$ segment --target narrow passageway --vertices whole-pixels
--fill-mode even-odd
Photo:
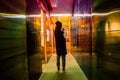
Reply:
[[[80,68],[78,64],[72,55],[69,53],[68,55],[67,53],[66,60],[66,70],[65,71],[59,70],[61,71],[57,71],[56,62],[56,54],[52,54],[52,56],[49,61],[43,68],[43,72],[40,78],[38,79],[41,80],[88,80],[86,76],[83,72],[81,68]]]
[[[0,0],[0,80],[120,80],[120,0],[105,0]],[[55,22],[59,20],[62,24],[62,32],[64,29],[64,36],[66,39],[67,55],[66,66],[66,70],[62,72],[62,64],[61,66],[61,70],[57,72],[56,59],[56,44],[54,32],[56,27]],[[58,40],[61,42],[61,39]]]

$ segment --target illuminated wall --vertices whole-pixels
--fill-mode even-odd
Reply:
[[[120,30],[120,13],[115,13],[110,15],[109,15],[106,23],[106,25],[107,23],[106,28],[108,27],[108,31],[111,31]]]
[[[119,65],[120,57],[120,48],[119,50],[120,44],[120,34],[119,36],[120,32],[120,13],[118,9],[118,13],[116,10],[116,12],[112,11],[105,14],[103,13],[105,15],[101,15],[93,16],[92,21],[94,33],[93,31],[93,45],[94,45],[93,47],[96,54],[99,54],[103,56],[101,57],[98,55],[97,57],[102,59],[101,63],[103,64],[104,69],[109,70],[107,71],[111,71],[116,74],[119,74],[120,68],[120,63]],[[111,66],[113,67],[110,67]]]

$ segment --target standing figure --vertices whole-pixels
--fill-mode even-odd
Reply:
[[[66,60],[66,53],[67,55],[66,46],[66,40],[64,36],[64,32],[61,30],[62,26],[62,23],[59,21],[58,21],[54,24],[56,24],[55,33],[56,46],[57,58],[57,68],[59,72],[60,68],[60,58],[62,55],[62,65],[63,69],[62,67],[63,71],[65,70]]]

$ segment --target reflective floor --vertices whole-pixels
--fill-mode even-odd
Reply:
[[[62,66],[60,66],[60,71],[57,71],[56,62],[56,54],[53,54],[51,58],[47,64],[45,64],[45,66],[43,68],[43,72],[39,80],[88,80],[86,76],[82,70],[79,66],[75,59],[71,54],[67,54],[66,59],[66,66],[65,71],[62,70]]]
[[[102,67],[98,68],[97,65],[96,57],[97,58],[95,55],[91,56],[90,57],[88,53],[86,53],[74,52],[73,54],[77,61],[79,65],[85,74],[87,76],[88,80],[119,80],[119,78],[120,74],[116,72],[117,73],[108,70]],[[111,67],[111,66],[112,65],[108,66]]]

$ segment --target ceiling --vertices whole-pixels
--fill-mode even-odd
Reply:
[[[100,12],[108,12],[112,10],[120,9],[120,0],[50,0],[52,5],[53,9],[50,13],[58,14],[62,14],[75,13],[91,13],[89,12],[93,13],[91,12],[97,12],[95,13]]]
[[[34,14],[38,13],[39,15],[40,11],[40,7],[38,5],[37,1],[42,1],[46,3],[47,3],[51,2],[52,10],[50,10],[50,13],[57,14],[67,14],[82,13],[80,14],[85,13],[96,13],[105,12],[109,12],[113,10],[117,10],[119,9],[120,11],[120,0],[16,0],[18,1],[12,0],[0,0],[0,6],[1,4],[0,11],[0,12],[5,13],[25,13],[21,11],[23,11],[24,8],[24,12],[26,8],[28,14],[29,13],[31,14],[36,13]],[[48,8],[49,9],[50,9],[50,5],[49,4],[46,5],[49,5]]]
[[[74,0],[50,0],[52,5],[53,9],[51,12],[51,13],[58,14],[72,13],[72,8]]]

